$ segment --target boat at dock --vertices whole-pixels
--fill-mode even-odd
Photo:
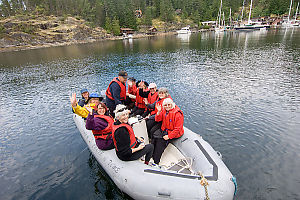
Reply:
[[[250,9],[249,14],[248,21],[247,23],[234,26],[234,29],[240,31],[245,31],[258,30],[262,29],[260,30],[264,30],[271,27],[270,26],[269,24],[263,24],[262,22],[254,21],[251,20],[251,15],[253,0],[251,0]],[[244,4],[243,2],[243,6],[244,8]]]
[[[233,200],[236,189],[236,180],[222,160],[221,154],[217,152],[198,134],[184,127],[184,135],[168,145],[163,154],[159,165],[152,164],[152,159],[149,165],[144,164],[143,159],[132,161],[121,161],[117,156],[114,149],[104,151],[97,148],[92,131],[86,129],[84,119],[76,114],[73,114],[74,121],[88,147],[96,159],[105,171],[114,182],[120,190],[127,194],[134,199],[144,199],[148,200],[159,199],[204,199],[208,197],[215,200]],[[145,144],[149,143],[147,136],[146,124],[144,119],[130,118],[129,120],[132,125],[135,135],[141,137],[145,137]]]
[[[191,32],[190,27],[188,26],[186,27],[184,27],[177,31],[175,31],[179,34],[190,34]]]

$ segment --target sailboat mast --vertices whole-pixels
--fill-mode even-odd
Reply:
[[[230,10],[230,15],[229,13],[230,19],[229,18],[230,21],[230,27],[231,25],[231,7]],[[299,3],[298,2],[298,4],[299,4]]]
[[[253,0],[251,0],[250,9],[248,21],[248,23],[249,25],[251,20],[251,16],[252,6]]]
[[[289,22],[290,20],[290,16],[291,12],[292,2],[294,0],[291,0],[290,5],[288,19]]]
[[[299,6],[299,2],[298,2],[295,15],[295,22],[297,19],[297,15]]]
[[[245,0],[243,2],[243,3],[241,17],[241,21],[243,21],[243,12],[244,8]]]
[[[219,27],[221,24],[221,18],[222,12],[221,14],[222,6],[222,0],[221,0],[220,4],[219,15]]]

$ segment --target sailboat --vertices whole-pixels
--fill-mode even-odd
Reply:
[[[248,20],[248,22],[246,24],[240,25],[234,27],[235,30],[255,30],[270,28],[270,25],[263,24],[260,22],[255,22],[251,20],[251,14],[253,2],[253,0],[251,0],[250,9]],[[243,5],[244,7],[244,4]]]
[[[291,0],[290,4],[289,11],[288,19],[286,21],[284,18],[282,25],[284,27],[295,27],[299,26],[299,21],[297,20],[297,16],[299,5],[299,1],[298,3],[295,15],[295,19],[294,20],[290,20],[291,11],[293,0]]]
[[[221,0],[220,5],[218,16],[217,25],[216,23],[215,32],[217,33],[224,32],[225,28],[225,21],[226,20],[222,21],[223,26],[221,26],[221,18],[222,14],[221,15],[222,9],[222,0]],[[224,12],[223,15],[224,17]]]

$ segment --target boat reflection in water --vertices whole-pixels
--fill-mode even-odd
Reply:
[[[177,37],[178,38],[183,42],[184,42],[188,43],[190,39],[191,33],[186,33],[188,34],[178,34]]]

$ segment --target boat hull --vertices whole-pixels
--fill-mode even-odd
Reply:
[[[205,199],[205,189],[200,183],[201,176],[197,175],[191,175],[173,172],[162,167],[145,165],[141,160],[123,162],[116,155],[115,150],[101,151],[96,145],[92,132],[86,129],[84,120],[79,116],[74,113],[73,118],[80,132],[82,137],[87,144],[91,152],[105,171],[119,188],[119,189],[135,199],[163,199],[167,198],[172,199]],[[231,179],[232,175],[219,156],[207,142],[202,139],[202,137],[186,128],[184,128],[185,134],[173,143],[185,156],[193,159],[193,168],[201,173],[207,178],[209,185],[207,187],[209,199],[220,200],[226,200],[233,199],[235,191],[235,186]]]

